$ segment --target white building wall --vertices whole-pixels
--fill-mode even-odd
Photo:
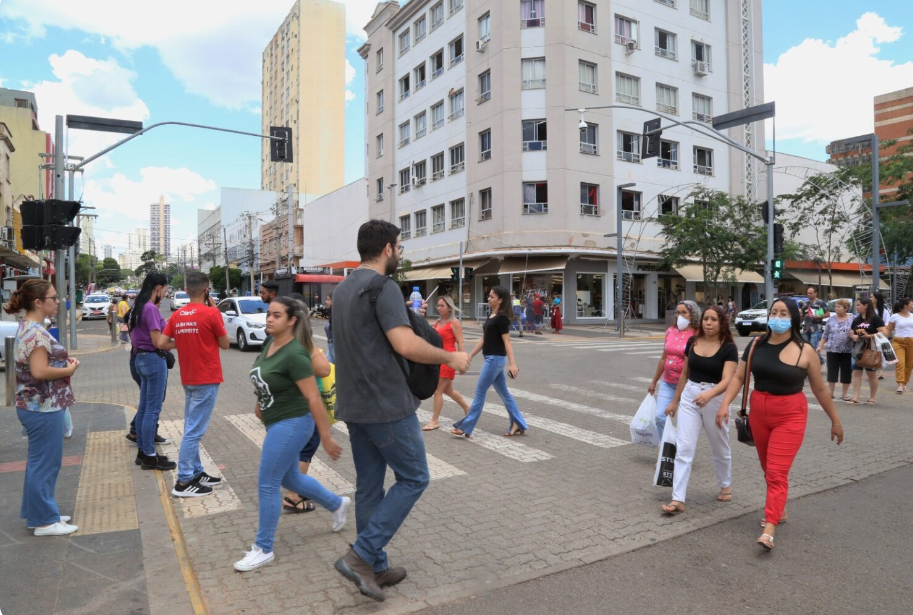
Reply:
[[[229,262],[236,262],[245,274],[249,269],[249,242],[254,239],[254,269],[258,269],[259,249],[259,227],[262,219],[266,220],[273,216],[268,210],[277,203],[277,193],[273,191],[233,188],[221,188],[221,219],[227,235],[227,248]],[[253,217],[250,222],[241,215],[247,212],[263,215]]]
[[[358,229],[368,218],[368,199],[365,188],[367,180],[359,179],[329,194],[308,203],[301,210],[304,233],[303,255],[299,263],[301,267],[315,267],[343,261],[360,261],[356,245]]]

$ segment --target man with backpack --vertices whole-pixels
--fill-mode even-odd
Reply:
[[[423,366],[444,364],[463,373],[469,366],[469,356],[463,352],[450,353],[429,343],[423,336],[431,326],[421,318],[411,319],[399,287],[388,277],[396,271],[402,251],[399,227],[384,221],[371,219],[360,227],[356,241],[362,264],[338,286],[333,295],[332,325],[334,336],[337,382],[336,419],[346,422],[356,471],[356,520],[358,536],[352,548],[334,564],[338,571],[357,585],[361,593],[377,601],[386,600],[382,587],[395,585],[406,577],[404,568],[389,566],[384,548],[399,528],[429,483],[429,473],[420,423],[415,413],[420,403],[413,390],[428,387],[406,374],[422,373]],[[384,480],[388,465],[394,472],[397,481],[385,494]],[[421,365],[409,367],[407,360]]]

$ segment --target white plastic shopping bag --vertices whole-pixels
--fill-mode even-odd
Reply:
[[[875,348],[882,354],[883,360],[883,365],[891,365],[897,363],[898,361],[892,345],[887,337],[880,333],[875,333],[874,340]]]
[[[659,445],[659,450],[653,485],[660,487],[672,487],[673,483],[674,463],[676,455],[676,431],[671,418],[666,421],[663,433],[662,440]]]
[[[655,397],[648,394],[641,404],[630,425],[630,431],[632,442],[646,445],[654,447],[659,444],[658,430],[655,419],[657,406]]]

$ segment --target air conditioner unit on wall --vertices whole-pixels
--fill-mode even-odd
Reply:
[[[709,73],[709,68],[707,63],[702,61],[695,61],[693,64],[694,74],[698,76],[705,76]]]
[[[14,238],[14,231],[13,227],[9,227],[5,226],[6,227],[0,227],[0,238],[4,241],[12,241]]]
[[[477,41],[476,42],[476,50],[479,52],[483,52],[487,46],[487,41],[479,40]]]
[[[637,47],[637,42],[634,40],[629,40],[625,43],[626,51],[626,55],[629,55],[635,51]]]

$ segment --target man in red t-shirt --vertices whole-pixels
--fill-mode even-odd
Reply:
[[[543,322],[543,317],[545,302],[542,300],[541,295],[536,295],[532,307],[535,323],[535,333],[541,335],[539,328]]]
[[[220,311],[212,305],[209,295],[209,282],[207,276],[200,272],[190,272],[186,274],[185,288],[191,301],[186,306],[174,312],[162,333],[167,338],[173,339],[176,346],[185,396],[184,432],[179,454],[177,479],[172,494],[179,497],[197,497],[211,494],[213,486],[221,483],[221,478],[208,475],[204,470],[199,455],[200,440],[205,433],[216,401],[219,385],[223,380],[219,349],[228,349],[230,344]]]

